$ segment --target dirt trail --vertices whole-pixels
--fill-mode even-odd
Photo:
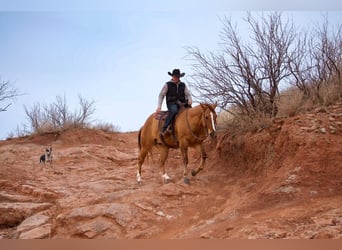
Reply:
[[[182,183],[182,166],[179,152],[173,149],[165,166],[173,181],[163,185],[159,171],[156,167],[157,155],[147,161],[143,168],[141,185],[136,184],[137,132],[125,133],[109,133],[91,130],[73,130],[36,136],[0,141],[0,238],[139,238],[342,238],[342,102],[325,109],[320,109],[308,114],[276,121],[271,128],[241,136],[221,134],[216,141],[207,141],[206,146],[209,156],[205,170],[192,179],[189,186]],[[45,147],[53,146],[54,164],[39,164],[39,158]],[[199,156],[191,150],[190,168],[196,167],[199,162]]]

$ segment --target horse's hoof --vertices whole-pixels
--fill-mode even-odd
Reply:
[[[190,180],[188,178],[184,178],[184,183],[188,185],[190,185]]]
[[[192,170],[191,173],[192,176],[194,176],[198,173],[194,170]]]

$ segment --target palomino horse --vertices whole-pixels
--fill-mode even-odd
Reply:
[[[173,135],[165,135],[162,139],[160,133],[158,124],[159,122],[155,117],[155,113],[149,116],[144,125],[139,131],[138,140],[140,152],[138,159],[137,181],[141,183],[141,168],[147,154],[155,147],[159,151],[160,155],[158,163],[164,182],[167,182],[170,178],[165,170],[164,165],[169,153],[169,148],[180,148],[184,166],[184,182],[189,185],[188,170],[188,148],[191,147],[196,149],[201,155],[201,161],[199,167],[191,172],[193,177],[202,170],[207,156],[204,147],[203,142],[209,135],[213,138],[216,137],[216,111],[215,113],[216,104],[201,104],[193,108],[187,109],[179,114],[174,123],[174,132],[175,136],[178,140],[178,142],[175,146]]]

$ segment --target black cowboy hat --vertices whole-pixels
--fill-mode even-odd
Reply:
[[[171,72],[173,73],[169,72],[167,73],[171,76],[175,76],[182,77],[186,74],[184,73],[180,73],[180,70],[179,69],[175,69]]]

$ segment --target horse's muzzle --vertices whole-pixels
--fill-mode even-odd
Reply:
[[[209,132],[211,133],[209,134],[212,139],[215,139],[217,136],[215,131],[211,131],[213,132]]]

